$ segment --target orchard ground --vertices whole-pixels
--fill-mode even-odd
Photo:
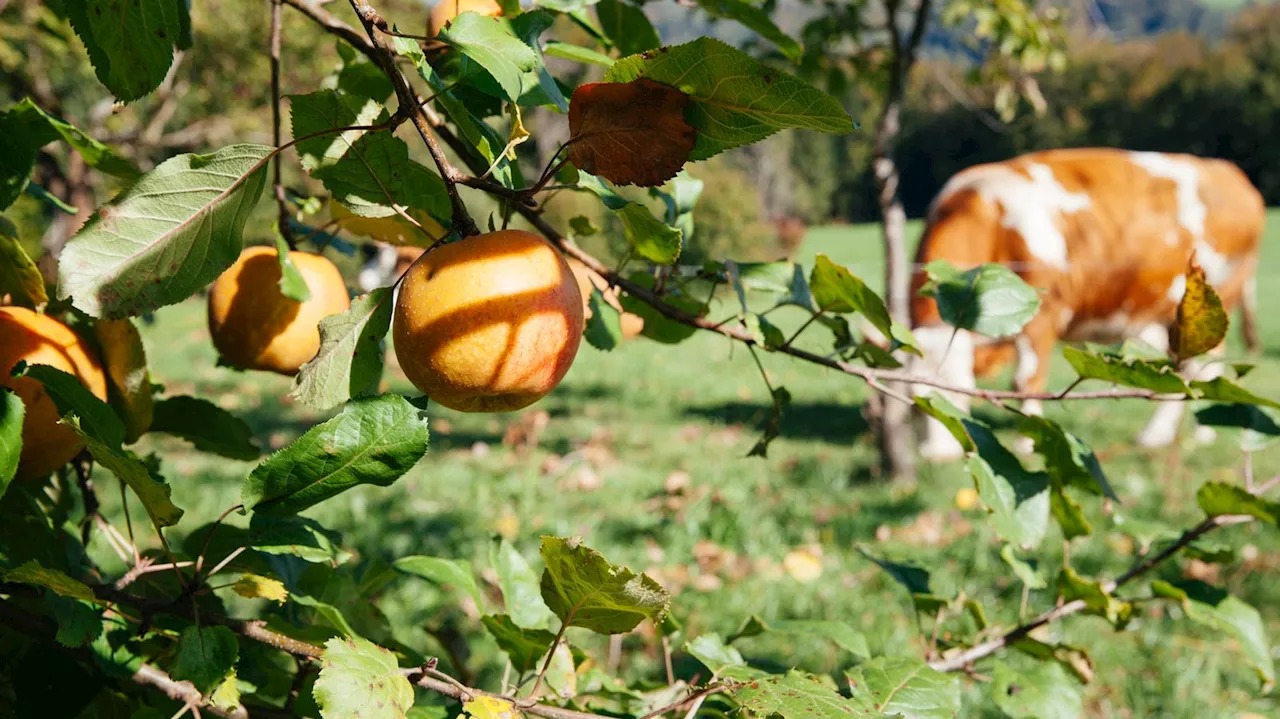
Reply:
[[[986,605],[991,621],[1012,627],[1021,591],[980,511],[955,508],[956,491],[973,485],[958,465],[925,469],[918,487],[894,487],[868,478],[875,451],[860,412],[868,391],[860,381],[783,357],[761,354],[774,383],[788,388],[794,401],[767,459],[746,458],[766,412],[768,393],[746,349],[707,332],[674,347],[639,339],[607,354],[584,344],[563,386],[528,411],[507,415],[467,415],[433,407],[431,451],[416,469],[389,488],[360,487],[307,513],[334,530],[365,560],[423,554],[468,560],[483,573],[491,536],[504,533],[535,562],[538,535],[582,535],[611,560],[648,571],[675,594],[674,609],[690,636],[710,631],[731,635],[747,617],[843,620],[866,635],[873,651],[920,655],[922,640],[906,590],[855,549],[932,568],[935,594],[962,592]],[[1235,644],[1185,620],[1179,610],[1163,603],[1141,606],[1129,630],[1117,633],[1101,618],[1077,616],[1053,626],[1051,637],[1086,649],[1104,670],[1086,689],[1089,716],[1235,717],[1280,715],[1280,698],[1256,698],[1257,681]],[[1194,493],[1203,481],[1238,479],[1242,457],[1232,438],[1223,435],[1212,446],[1183,448],[1148,452],[1130,443],[1152,406],[1136,401],[1056,404],[1047,411],[1094,447],[1121,501],[1110,519],[1092,497],[1083,500],[1096,534],[1073,544],[1071,561],[1084,573],[1116,576],[1134,560],[1135,544],[1116,526],[1116,517],[1160,521],[1179,529],[1198,521]],[[173,394],[209,396],[250,423],[264,450],[281,447],[325,415],[288,401],[289,379],[216,367],[201,298],[161,310],[143,331],[155,380]],[[407,576],[388,587],[378,605],[399,626],[420,627],[399,639],[429,654],[445,653],[424,628],[451,625],[474,639],[470,666],[495,682],[503,667],[469,600]],[[1227,529],[1214,537],[1238,549],[1236,560],[1219,568],[1186,559],[1171,563],[1155,576],[1189,575],[1222,585],[1262,611],[1273,647],[1280,647],[1280,584],[1265,578],[1280,567],[1280,540],[1259,526]],[[177,440],[147,438],[141,448],[163,454],[175,502],[189,514],[170,536],[176,542],[238,501],[240,482],[252,465],[199,454]],[[1260,322],[1266,351],[1244,384],[1267,397],[1280,397],[1280,211],[1273,211],[1259,272]],[[881,272],[877,226],[814,228],[802,251],[805,264],[822,251],[877,286]],[[857,661],[821,637],[767,635],[739,642],[750,659],[792,661],[811,671],[836,671]],[[627,672],[662,678],[661,660],[653,634],[627,636],[622,661]],[[541,409],[551,417],[535,449],[513,448],[502,443],[509,426]],[[969,689],[964,716],[999,716],[980,691]],[[1261,479],[1280,472],[1280,449],[1255,457]],[[705,670],[694,660],[677,652],[675,672],[686,679]],[[1050,387],[1065,388],[1073,374],[1058,354]],[[393,391],[415,394],[391,361],[385,377]],[[827,351],[832,336],[816,326],[801,344]],[[1030,593],[1030,614],[1051,606],[1052,589]],[[123,528],[117,493],[102,491],[109,516]],[[770,316],[785,329],[795,328],[801,314],[784,309]],[[97,541],[93,548],[110,572],[125,570]],[[726,317],[737,300],[725,293],[711,314]],[[1126,597],[1150,596],[1145,583],[1134,583]],[[997,410],[984,407],[978,414],[1005,427]],[[1232,331],[1232,355],[1242,354],[1238,332]],[[570,641],[597,642],[595,638],[569,631]],[[1060,564],[1041,567],[1050,583]],[[1045,547],[1062,547],[1053,529]]]

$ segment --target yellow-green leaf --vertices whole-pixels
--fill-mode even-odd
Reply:
[[[267,599],[283,604],[287,599],[289,595],[288,591],[283,583],[276,579],[254,574],[244,574],[232,587],[233,591],[242,597],[251,598]]]
[[[96,601],[96,597],[90,587],[59,570],[45,568],[35,560],[31,560],[13,569],[1,573],[5,582],[25,584],[45,588],[60,596],[92,601]]]
[[[15,305],[38,309],[42,308],[48,301],[44,279],[34,263],[19,242],[16,228],[5,217],[0,217],[0,295],[8,294]]]
[[[152,388],[143,345],[137,329],[129,319],[98,321],[94,326],[94,332],[101,350],[104,368],[116,393],[113,401],[125,425],[125,441],[130,444],[149,430],[153,417],[153,405]]]
[[[1229,325],[1229,318],[1216,291],[1208,284],[1204,271],[1192,256],[1186,275],[1186,290],[1178,306],[1176,322],[1170,332],[1171,347],[1174,358],[1181,361],[1200,355],[1218,346],[1225,338]]]
[[[473,719],[520,719],[521,714],[511,702],[494,697],[484,696],[479,696],[463,705],[463,711]]]

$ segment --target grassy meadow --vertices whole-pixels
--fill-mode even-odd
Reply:
[[[767,459],[746,458],[765,414],[769,395],[746,349],[702,332],[675,348],[639,339],[607,354],[585,344],[563,386],[531,409],[511,415],[465,415],[437,408],[432,413],[432,451],[411,473],[389,488],[361,487],[306,512],[341,534],[361,562],[423,554],[471,560],[483,578],[491,536],[505,534],[531,559],[542,534],[580,535],[611,559],[649,572],[675,594],[674,609],[690,636],[705,632],[733,633],[745,618],[842,620],[865,633],[874,652],[919,654],[930,633],[918,627],[906,591],[856,550],[928,567],[936,594],[962,593],[983,603],[992,622],[1013,626],[1024,598],[981,511],[956,509],[954,496],[971,482],[958,466],[927,467],[917,487],[890,487],[869,477],[874,451],[861,411],[867,390],[858,380],[775,355],[761,357],[774,383],[790,390],[794,401]],[[1103,619],[1079,616],[1053,626],[1047,637],[1086,648],[1098,673],[1086,689],[1087,715],[1109,717],[1235,717],[1280,715],[1280,698],[1256,696],[1258,681],[1234,643],[1186,620],[1175,606],[1143,603],[1128,630],[1116,633]],[[1195,491],[1202,482],[1238,478],[1242,455],[1225,433],[1211,446],[1195,446],[1188,435],[1183,447],[1146,453],[1130,443],[1151,408],[1138,402],[1091,402],[1048,407],[1048,413],[1093,446],[1121,500],[1110,517],[1093,498],[1082,498],[1096,534],[1071,546],[1071,561],[1081,572],[1116,576],[1132,563],[1137,547],[1116,525],[1125,518],[1159,519],[1179,528],[1196,521]],[[154,379],[170,394],[199,394],[246,419],[264,449],[277,449],[326,416],[288,400],[290,379],[217,367],[200,300],[159,310],[144,334]],[[396,638],[426,654],[441,654],[440,627],[452,627],[473,639],[469,667],[492,686],[501,674],[500,656],[480,630],[475,607],[420,580],[402,577],[385,589],[377,605],[398,626],[416,627]],[[1238,549],[1236,561],[1217,567],[1184,560],[1168,564],[1159,577],[1193,576],[1227,587],[1261,610],[1275,647],[1280,647],[1280,539],[1256,526],[1224,529],[1218,537]],[[200,454],[178,440],[148,438],[141,448],[162,455],[175,502],[189,514],[170,536],[173,543],[238,501],[239,485],[252,464]],[[1280,213],[1274,213],[1260,277],[1261,326],[1267,350],[1245,384],[1265,396],[1280,397],[1280,302]],[[875,226],[816,227],[804,243],[803,262],[822,252],[878,285],[880,274],[879,238]],[[740,642],[751,659],[835,673],[857,661],[820,637],[764,636]],[[621,662],[624,671],[661,678],[661,662],[652,633],[626,636]],[[536,446],[503,444],[509,427],[530,421],[537,410],[550,416]],[[999,716],[980,681],[966,680],[966,717]],[[1041,554],[1043,571],[1051,579],[1061,562],[1062,538],[1052,529]],[[1049,589],[1024,597],[1029,615],[1051,607],[1055,594]],[[1280,449],[1256,456],[1260,476],[1280,473]],[[389,390],[415,394],[391,361],[385,377]],[[703,670],[695,660],[677,653],[675,671],[686,679]],[[604,658],[606,645],[573,629],[569,638]],[[1059,354],[1055,361],[1052,387],[1064,388],[1073,376]],[[831,335],[815,326],[801,344],[827,350]],[[102,493],[113,521],[124,526],[115,492]],[[783,309],[772,316],[787,329],[800,319]],[[1129,597],[1150,596],[1145,584],[1135,583],[1121,593]],[[732,314],[730,297],[721,298],[712,316]],[[978,410],[996,425],[1008,424],[990,407]]]

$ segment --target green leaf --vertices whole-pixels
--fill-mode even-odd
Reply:
[[[626,567],[611,564],[598,552],[582,544],[580,540],[546,536],[542,538],[541,555],[546,566],[540,583],[542,596],[548,607],[567,625],[582,627],[601,634],[628,633],[646,618],[659,624],[670,608],[670,597],[659,584],[645,574],[637,574]]]
[[[596,6],[596,11],[600,24],[600,28],[608,39],[624,56],[658,48],[661,44],[660,36],[641,8],[618,0],[601,0]]]
[[[974,443],[977,453],[971,452],[965,466],[974,480],[975,486],[984,505],[992,511],[993,524],[998,535],[1006,541],[1025,548],[1038,546],[1047,533],[1050,508],[1050,481],[1046,473],[1027,471],[1019,459],[1002,446],[991,429],[986,425],[974,420],[964,420],[963,424]]]
[[[393,306],[393,288],[378,288],[353,300],[348,311],[321,319],[319,325],[321,345],[317,355],[299,370],[290,396],[312,406],[327,409],[375,391],[382,376],[384,363],[382,342],[390,326]]]
[[[1081,600],[1085,603],[1085,613],[1105,618],[1119,628],[1123,628],[1128,622],[1133,610],[1133,604],[1115,598],[1103,586],[1100,580],[1091,580],[1080,576],[1073,568],[1065,566],[1057,578],[1057,591],[1065,602]]]
[[[488,72],[502,89],[502,98],[510,102],[517,102],[526,90],[525,74],[536,71],[539,63],[534,50],[517,37],[510,20],[486,17],[473,12],[464,12],[453,19],[438,35],[438,39],[453,46]]]
[[[1079,438],[1063,429],[1058,423],[1040,416],[1018,414],[1016,418],[1018,431],[1034,441],[1036,451],[1045,457],[1046,471],[1053,480],[1063,486],[1073,486],[1098,495],[1116,499],[1094,452]]]
[[[877,657],[845,673],[851,692],[851,702],[859,708],[886,716],[897,716],[906,719],[948,719],[959,716],[961,700],[959,682],[955,676],[938,672],[920,659]]]
[[[497,575],[506,611],[516,625],[529,629],[538,629],[547,627],[553,615],[541,598],[538,576],[525,559],[505,538],[493,542],[490,551],[490,561]]]
[[[361,638],[356,637],[344,639],[332,639],[326,642],[320,673],[312,691],[324,719],[402,719],[414,702],[414,690],[407,678],[401,674],[395,656],[389,651]]]
[[[882,299],[846,268],[835,264],[824,254],[818,254],[809,282],[814,299],[820,310],[838,313],[861,313],[880,331],[886,336],[892,335],[892,320]]]
[[[174,43],[189,40],[189,32],[183,33],[186,8],[168,0],[67,0],[65,7],[76,32],[84,43],[98,78],[118,99],[127,102],[141,98],[157,88],[164,79],[173,61]]]
[[[876,564],[896,581],[907,589],[910,594],[914,608],[920,613],[933,614],[949,603],[946,599],[934,593],[930,586],[930,572],[916,565],[890,561],[878,558],[860,547],[854,547],[859,554]]]
[[[1265,624],[1256,609],[1224,590],[1199,581],[1191,580],[1170,583],[1160,580],[1153,580],[1151,587],[1154,595],[1178,601],[1191,620],[1234,637],[1240,644],[1246,657],[1257,673],[1267,691],[1276,681],[1274,664]]]
[[[250,547],[267,554],[295,556],[307,562],[337,565],[344,563],[352,556],[340,546],[341,538],[337,533],[326,529],[312,519],[294,516],[276,517],[255,513],[250,522]]]
[[[84,646],[94,641],[102,634],[103,628],[102,609],[89,602],[46,592],[44,599],[45,606],[53,616],[58,626],[54,640],[63,646],[74,648]]]
[[[14,112],[0,113],[0,155],[6,158],[4,163],[0,165],[0,210],[7,208],[20,197],[28,187],[32,171],[34,167],[38,151],[43,144],[37,136],[38,128],[31,128],[19,114]]]
[[[1190,386],[1201,398],[1224,402],[1229,402],[1261,406],[1280,410],[1280,403],[1259,396],[1241,387],[1225,377],[1219,377],[1209,381],[1191,381]]]
[[[1214,404],[1195,413],[1197,423],[1206,426],[1236,428],[1254,432],[1271,437],[1280,436],[1280,425],[1272,414],[1254,404]]]
[[[0,387],[0,496],[3,496],[9,485],[16,475],[22,447],[22,431],[25,409],[22,401],[15,392]]]
[[[756,618],[757,622],[768,632],[795,635],[801,635],[819,637],[830,641],[840,648],[862,658],[866,658],[871,656],[866,637],[845,622],[826,620],[776,620],[765,622]]]
[[[769,445],[781,434],[781,422],[784,413],[791,403],[791,394],[785,387],[776,387],[771,390],[771,403],[768,413],[765,418],[762,436],[748,453],[748,457],[756,456],[766,458]]]
[[[304,302],[310,299],[311,295],[305,279],[294,264],[290,256],[290,250],[283,236],[277,232],[276,237],[277,258],[281,274],[278,284],[282,294],[286,297],[296,302]]]
[[[162,400],[154,405],[152,422],[150,431],[169,434],[188,441],[198,450],[237,460],[253,460],[258,458],[262,451],[256,446],[251,428],[241,419],[206,400],[188,396],[176,396]]]
[[[555,634],[544,629],[524,629],[516,625],[509,615],[490,615],[482,617],[482,624],[498,644],[499,648],[508,655],[514,669],[521,674],[537,669],[540,661],[546,654],[555,640]]]
[[[536,60],[535,69],[526,73],[522,81],[525,90],[520,99],[521,105],[532,105],[551,106],[562,112],[568,112],[568,103],[558,83],[545,67],[545,61],[542,55],[540,36],[554,24],[555,18],[549,13],[537,10],[519,14],[511,19],[511,26],[517,37],[533,50]]]
[[[1251,494],[1241,486],[1220,482],[1209,482],[1202,485],[1197,492],[1197,500],[1199,507],[1210,516],[1231,515],[1246,515],[1254,517],[1273,526],[1277,526],[1280,521],[1280,502],[1275,502]]]
[[[311,608],[323,619],[326,624],[346,637],[359,637],[347,620],[341,610],[331,604],[319,600],[309,595],[294,591],[290,598],[297,604]]]
[[[184,512],[171,501],[171,487],[159,477],[153,476],[148,467],[131,452],[116,445],[109,445],[82,429],[78,418],[71,414],[65,421],[81,437],[94,460],[130,487],[139,498],[152,521],[158,527],[172,526],[180,520]]]
[[[154,419],[153,385],[148,368],[145,350],[140,334],[131,319],[97,321],[92,324],[92,330],[101,354],[101,362],[110,386],[109,398],[111,406],[125,427],[124,442],[132,444],[148,431]]]
[[[686,112],[686,119],[698,132],[697,142],[689,160],[695,161],[709,158],[727,149],[756,142],[784,129],[807,129],[836,134],[846,134],[854,129],[851,118],[838,101],[794,76],[763,64],[746,54],[716,39],[704,37],[688,43],[630,56],[619,60],[604,76],[605,82],[627,82],[643,77],[675,87],[692,98],[692,105]]]
[[[735,648],[726,644],[718,634],[705,634],[688,641],[684,646],[684,651],[698,660],[715,674],[720,674],[726,667],[745,665],[745,660],[739,651]]]
[[[613,65],[614,59],[602,53],[570,43],[555,41],[548,41],[544,47],[544,54],[586,64],[592,64],[607,68]]]
[[[1091,353],[1076,347],[1064,346],[1063,355],[1082,379],[1096,379],[1164,394],[1189,394],[1189,388],[1186,382],[1168,362],[1124,358],[1116,355]]]
[[[91,316],[116,319],[139,314],[182,301],[214,280],[237,259],[242,248],[242,230],[266,183],[266,161],[272,149],[261,145],[234,145],[208,155],[182,154],[169,159],[134,183],[96,213],[64,249],[59,259],[59,298],[73,298],[73,306]]]
[[[9,294],[14,305],[40,310],[48,301],[44,279],[38,268],[21,245],[16,227],[0,215],[0,295]]]
[[[618,310],[604,300],[603,296],[598,288],[593,287],[589,300],[589,308],[592,316],[587,320],[584,337],[592,347],[605,351],[610,351],[620,345],[623,339],[620,314]]]
[[[659,264],[672,265],[677,261],[681,253],[682,243],[682,233],[657,219],[647,207],[634,203],[630,203],[616,212],[622,222],[625,236],[629,245],[636,254],[643,258]]]
[[[937,420],[950,431],[966,452],[973,452],[977,447],[967,428],[966,422],[970,417],[942,396],[937,393],[915,398],[915,403],[923,412]]]
[[[1030,563],[1017,557],[1013,546],[1007,544],[1000,550],[1000,557],[1012,570],[1017,578],[1029,589],[1033,590],[1044,589],[1049,585],[1043,575]]]
[[[741,684],[732,693],[733,698],[753,715],[764,717],[777,714],[786,719],[848,719],[854,715],[855,706],[834,689],[813,676],[797,670],[792,670],[784,675],[766,675],[758,679]]]
[[[312,428],[292,443],[264,460],[244,481],[241,491],[244,506],[256,512],[279,515],[294,514],[360,484],[388,486],[414,466],[427,451],[428,431],[425,415],[402,396],[392,394],[354,400],[346,404],[337,416]]]
[[[505,144],[501,134],[473,114],[454,94],[447,83],[439,76],[428,62],[425,55],[417,41],[409,38],[393,37],[392,41],[397,53],[410,59],[422,78],[428,83],[435,95],[435,101],[457,128],[462,137],[485,162],[485,166],[494,166],[492,177],[505,187],[517,187],[516,180],[520,175],[518,166],[499,154]]]
[[[933,261],[925,269],[929,280],[920,292],[936,300],[940,316],[947,323],[957,328],[969,330],[993,338],[1007,337],[1019,333],[1037,313],[1041,304],[1039,294],[1008,267],[996,264],[986,264],[963,272],[944,261]]]
[[[1064,668],[1072,672],[1080,682],[1086,684],[1092,681],[1095,675],[1092,659],[1084,649],[1066,644],[1049,644],[1027,637],[1021,637],[1010,644],[1014,649],[1043,661],[1056,661]]]
[[[997,660],[991,687],[991,695],[995,703],[1006,715],[1015,719],[1078,719],[1084,715],[1083,699],[1080,685],[1056,662],[1040,663],[1031,670],[1020,672],[1002,661]]]
[[[648,303],[625,294],[620,297],[620,303],[625,311],[639,316],[644,322],[642,336],[664,344],[677,344],[692,336],[698,329],[687,324],[674,321],[661,314]],[[704,301],[696,300],[676,290],[671,290],[663,298],[667,303],[693,316],[701,316],[704,312]],[[630,275],[629,280],[648,289],[653,289],[654,280],[651,273],[635,272]]]
[[[86,164],[104,173],[127,180],[133,180],[142,174],[135,164],[121,156],[108,146],[91,137],[72,125],[48,113],[34,103],[29,97],[13,107],[10,111],[20,116],[29,128],[47,127],[47,132],[40,135],[37,140],[40,146],[59,138],[63,140],[84,159]]]
[[[187,626],[180,636],[176,653],[171,669],[171,675],[175,680],[192,682],[201,693],[207,695],[233,673],[239,656],[237,637],[229,628],[222,626]]]
[[[415,555],[401,558],[394,561],[393,566],[396,570],[422,578],[440,585],[449,585],[467,592],[473,599],[478,607],[483,607],[483,601],[471,569],[457,561],[427,556]]]
[[[447,224],[451,211],[443,180],[428,168],[409,159],[408,145],[389,131],[350,130],[345,132],[319,136],[299,142],[296,147],[305,168],[329,190],[333,197],[355,214],[365,217],[389,217],[412,209],[424,211],[443,224]],[[292,132],[296,138],[327,130],[380,123],[387,119],[385,108],[373,101],[332,90],[322,90],[310,94],[291,97]]]
[[[698,6],[712,16],[736,20],[759,36],[774,44],[782,54],[792,61],[798,61],[802,53],[802,49],[799,43],[777,27],[766,10],[741,0],[698,0]]]
[[[1066,541],[1082,536],[1089,536],[1093,530],[1091,524],[1085,516],[1082,507],[1069,495],[1061,484],[1055,481],[1051,490],[1050,499],[1050,508],[1052,514],[1061,527]]]
[[[97,601],[91,587],[59,570],[46,568],[35,560],[30,560],[11,570],[0,571],[0,575],[5,582],[24,584],[44,588],[59,596],[93,602]]]
[[[118,448],[123,444],[125,436],[125,426],[108,404],[97,397],[76,377],[59,369],[46,365],[37,365],[27,367],[26,376],[41,383],[57,408],[59,415],[64,417],[73,414],[80,418],[80,424],[86,431],[99,439],[109,447]]]

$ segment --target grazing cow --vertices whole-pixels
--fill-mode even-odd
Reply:
[[[794,260],[799,251],[808,232],[808,224],[803,220],[793,216],[784,216],[773,220],[776,232],[777,241],[783,253],[784,260]]]
[[[1240,305],[1250,350],[1257,348],[1254,324],[1255,274],[1265,209],[1259,192],[1233,163],[1185,155],[1100,149],[1049,150],[967,169],[952,178],[933,202],[916,258],[910,321],[925,358],[914,360],[912,370],[957,385],[973,387],[976,375],[993,374],[1003,362],[1016,358],[1015,389],[1028,392],[1044,391],[1051,354],[1057,341],[1115,343],[1132,337],[1167,352],[1168,331],[1185,288],[1187,262],[1193,251],[1228,310]],[[1042,293],[1042,308],[1018,336],[998,342],[943,324],[934,300],[917,294],[925,279],[923,264],[941,259],[963,269],[986,263],[1004,263]],[[1165,446],[1175,440],[1184,404],[1162,403],[1137,439],[1143,447]],[[949,459],[962,455],[961,446],[939,422],[927,418],[919,452],[928,459]],[[1221,364],[1190,361],[1182,371],[1205,380],[1221,373]],[[970,398],[942,392],[964,410]],[[1040,413],[1039,401],[1026,401],[1023,412]],[[915,385],[916,394],[930,393],[930,387]]]
[[[374,289],[391,285],[424,251],[422,247],[400,246],[378,243],[363,246],[365,261],[358,275],[358,284],[365,293]]]

